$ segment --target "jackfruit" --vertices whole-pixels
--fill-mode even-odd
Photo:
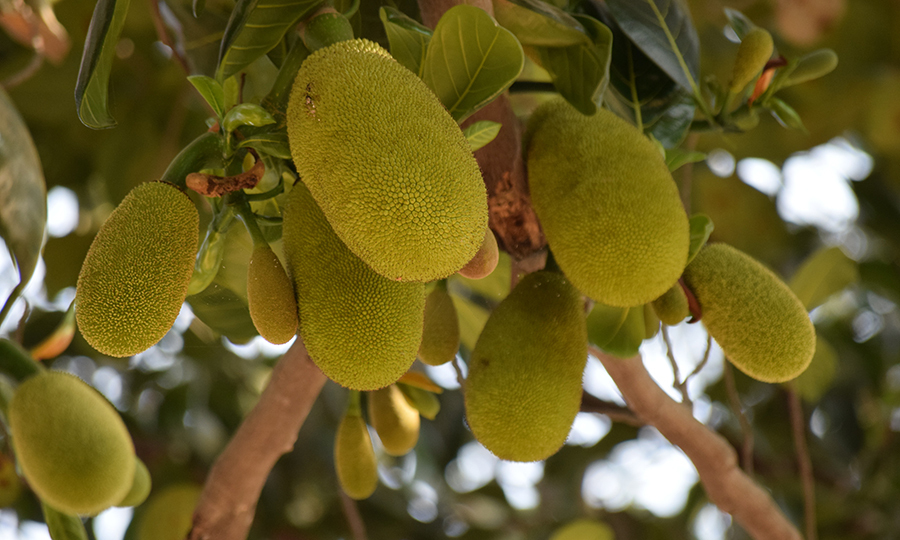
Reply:
[[[421,361],[432,366],[438,366],[453,360],[459,348],[460,340],[459,322],[452,298],[448,293],[445,286],[438,285],[426,298],[424,312],[424,322],[422,340],[418,350],[418,356]]]
[[[136,186],[102,225],[89,250],[78,277],[76,295],[76,321],[83,335],[90,345],[103,354],[119,357],[128,356],[144,351],[159,341],[171,327],[180,311],[193,270],[198,244],[199,220],[197,210],[186,194],[172,184],[153,182]]]
[[[488,228],[485,232],[485,236],[481,246],[473,258],[462,268],[457,272],[462,276],[471,279],[481,279],[491,274],[496,267],[499,261],[499,250],[496,239],[492,231]]]
[[[587,334],[582,297],[561,273],[541,271],[525,276],[508,296],[493,311],[476,343],[469,362],[469,373],[465,386],[465,405],[467,421],[476,439],[501,459],[516,461],[535,461],[544,459],[555,453],[563,444],[581,404],[583,371],[587,360]]]
[[[334,459],[337,476],[342,489],[350,497],[357,500],[365,499],[373,493],[378,484],[377,462],[372,444],[365,421],[360,416],[357,403],[355,411],[348,410],[340,422],[336,436],[334,450]]]
[[[282,344],[293,338],[296,333],[298,324],[296,299],[294,293],[293,286],[277,256],[266,242],[255,245],[248,265],[247,296],[249,311],[255,327],[261,336],[271,343]]]
[[[430,420],[435,419],[440,410],[440,402],[437,396],[433,392],[411,385],[398,382],[397,385],[403,394],[408,404],[417,410],[421,416]]]
[[[202,492],[202,487],[194,484],[177,484],[168,487],[152,496],[146,504],[144,511],[139,515],[137,531],[135,536],[137,540],[184,540],[191,529],[194,510],[198,503]]]
[[[726,244],[708,244],[688,266],[684,274],[685,283],[697,299],[702,312],[702,320],[710,334],[721,347],[729,360],[744,373],[762,382],[784,382],[798,376],[811,362],[815,349],[816,337],[814,328],[804,307],[787,285],[760,263],[749,256]]]
[[[661,321],[667,325],[673,326],[678,324],[690,315],[688,300],[680,284],[677,283],[661,296],[652,302],[652,306],[655,312]]]
[[[311,358],[327,377],[342,385],[355,390],[374,390],[391,384],[407,371],[414,361],[422,336],[425,296],[423,284],[392,281],[374,272],[345,246],[332,230],[307,188],[298,182],[288,195],[284,212],[283,232],[284,246],[288,267],[295,284],[295,292],[299,309],[300,331]]]
[[[135,472],[135,458],[132,440],[121,418],[112,405],[99,393],[74,375],[57,371],[45,371],[23,382],[15,392],[9,406],[9,419],[12,441],[19,465],[32,490],[44,501],[59,511],[74,515],[93,515],[120,502],[131,489]]]
[[[287,112],[287,128],[292,155],[301,179],[309,188],[338,237],[372,269],[393,281],[431,281],[449,276],[470,261],[481,245],[487,223],[487,197],[480,171],[464,135],[438,99],[416,75],[397,62],[380,46],[363,38],[336,43],[313,53],[305,60],[295,80]]]
[[[401,456],[406,454],[415,447],[418,440],[420,424],[419,412],[410,405],[397,385],[392,385],[386,388],[375,391],[368,394],[368,419],[377,433],[387,454],[395,456]]]
[[[594,300],[615,307],[632,307],[652,301],[671,287],[679,277],[687,261],[689,242],[688,218],[682,206],[676,186],[660,153],[655,146],[634,127],[604,109],[589,117],[581,114],[561,97],[539,107],[532,116],[526,133],[529,181],[533,205],[559,267],[575,287]]]
[[[135,471],[134,476],[130,490],[126,495],[116,506],[121,507],[131,507],[140,505],[146,500],[151,490],[152,483],[149,471],[144,463],[139,458],[135,457]]]
[[[733,92],[739,92],[761,72],[772,55],[774,48],[773,40],[770,33],[763,28],[755,27],[746,34],[741,41],[733,67],[733,74],[729,89]]]
[[[607,525],[600,522],[588,519],[578,519],[567,524],[554,532],[549,540],[614,540],[615,536],[613,530]]]

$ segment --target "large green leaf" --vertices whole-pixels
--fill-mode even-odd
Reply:
[[[0,88],[0,195],[0,235],[4,240],[19,273],[19,283],[8,297],[0,315],[0,323],[31,277],[40,255],[46,217],[46,187],[39,157],[27,127],[6,93]]]
[[[524,54],[520,44],[513,34],[498,25],[494,19],[481,9],[467,5],[457,5],[449,10],[442,16],[428,45],[423,73],[423,79],[445,106],[453,118],[459,122],[492,100],[510,86],[518,76],[524,65]]]
[[[82,521],[80,517],[64,514],[54,509],[45,503],[42,503],[42,508],[47,526],[52,540],[87,540],[88,536]]]
[[[855,262],[849,258],[837,247],[831,247],[818,250],[804,261],[800,268],[796,271],[790,282],[790,287],[809,311],[820,305],[830,296],[859,281],[859,271]]]
[[[617,24],[630,40],[635,44],[673,80],[688,92],[692,91],[692,81],[697,81],[699,73],[699,38],[691,20],[689,11],[682,0],[607,0],[606,4]]]
[[[238,0],[226,27],[220,50],[217,78],[221,81],[239,72],[278,45],[288,30],[317,7],[321,0]]]
[[[109,109],[108,86],[112,63],[115,52],[115,47],[119,40],[129,6],[129,0],[98,0],[94,10],[86,39],[75,89],[76,110],[80,120],[88,127],[95,129],[112,128],[116,123]]]
[[[608,84],[613,42],[613,34],[607,26],[588,16],[578,15],[577,19],[589,33],[590,41],[565,47],[537,47],[541,65],[549,72],[553,84],[563,97],[584,115],[592,115],[600,104]]]
[[[428,44],[432,36],[432,31],[391,6],[382,6],[379,11],[379,15],[385,29],[389,43],[391,55],[400,63],[421,77]]]
[[[590,44],[587,31],[575,18],[558,8],[540,0],[494,0],[493,5],[496,18],[500,24],[512,32],[523,45],[546,47],[565,47],[583,43]]]

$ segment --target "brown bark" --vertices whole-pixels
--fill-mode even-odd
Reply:
[[[257,501],[267,477],[280,456],[292,450],[299,431],[327,379],[310,359],[299,335],[294,344],[280,360],[273,371],[270,381],[254,408],[247,416],[225,449],[218,457],[210,472],[193,519],[193,527],[188,536],[188,540],[242,540],[246,538],[254,517]]]

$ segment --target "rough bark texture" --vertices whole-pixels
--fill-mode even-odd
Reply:
[[[194,514],[193,527],[188,536],[189,540],[244,540],[247,536],[255,514],[256,505],[263,486],[271,470],[281,455],[291,451],[299,431],[327,379],[310,359],[299,335],[294,344],[275,366],[269,383],[254,408],[247,416],[223,452],[219,455],[206,481],[200,501]]]

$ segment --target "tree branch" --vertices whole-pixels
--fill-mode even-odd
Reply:
[[[640,356],[625,360],[614,358],[593,347],[591,351],[602,363],[616,384],[630,408],[641,420],[654,427],[672,443],[680,447],[694,464],[710,500],[723,511],[729,513],[756,540],[801,540],[801,536],[795,527],[784,515],[767,492],[738,468],[736,452],[726,440],[693,418],[691,410],[675,402],[655,383],[644,367]]]
[[[256,505],[263,486],[271,470],[280,456],[292,450],[298,433],[326,380],[322,373],[309,358],[301,338],[297,336],[296,341],[274,368],[269,383],[251,412],[246,417],[225,449],[218,457],[210,472],[193,519],[193,527],[188,536],[188,540],[245,540],[254,517]]]

